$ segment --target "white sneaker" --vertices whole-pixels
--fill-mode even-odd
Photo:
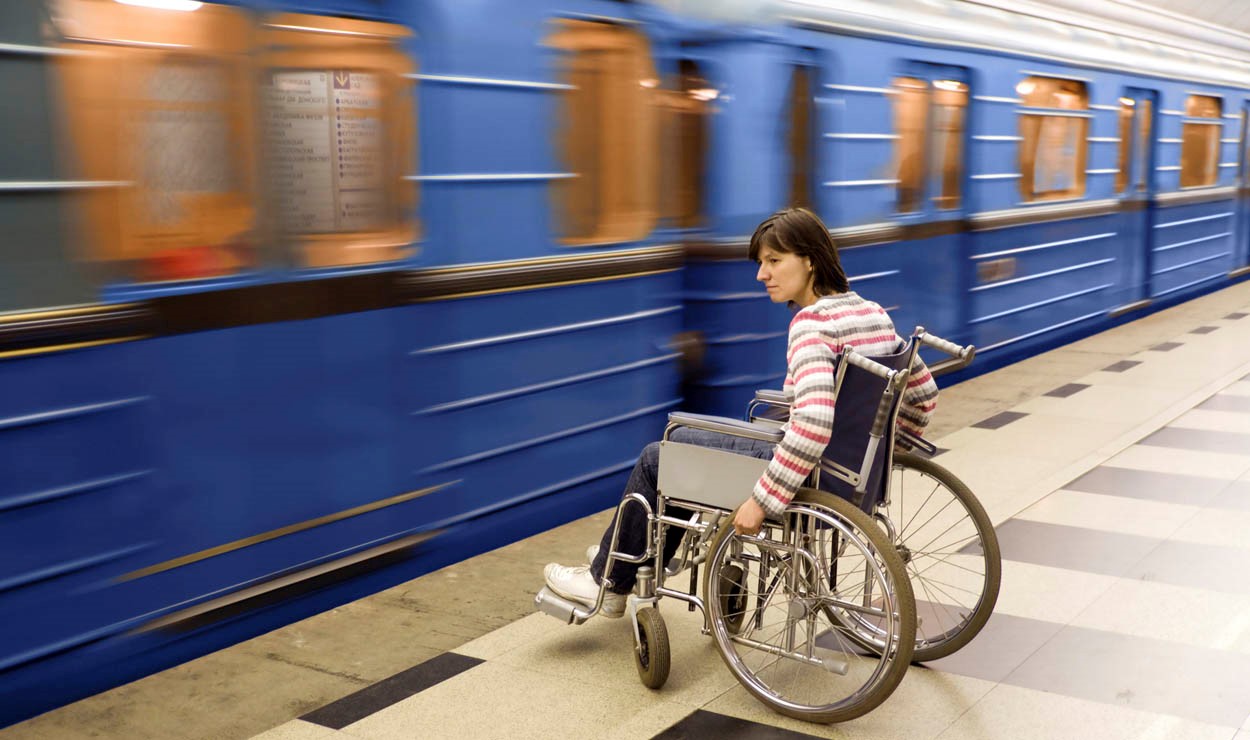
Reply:
[[[600,549],[600,545],[595,544],[588,547],[585,552],[586,560],[587,564],[592,564]]]
[[[587,566],[562,566],[553,562],[545,566],[544,573],[546,584],[553,591],[563,597],[577,602],[592,608],[598,597],[599,585],[591,575]],[[599,614],[609,618],[618,618],[624,615],[626,596],[606,590]]]

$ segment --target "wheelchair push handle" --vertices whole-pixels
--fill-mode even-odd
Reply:
[[[974,345],[960,346],[950,341],[929,333],[922,327],[917,327],[913,335],[916,340],[925,345],[932,347],[949,355],[958,361],[953,369],[965,367],[971,363],[975,355],[976,350]]]
[[[843,357],[847,363],[851,365],[866,371],[889,382],[891,382],[896,374],[896,371],[865,356],[857,353],[852,349],[848,347],[843,350]]]

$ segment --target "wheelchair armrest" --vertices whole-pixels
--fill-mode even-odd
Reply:
[[[669,413],[669,427],[686,427],[727,434],[733,436],[749,438],[776,444],[785,436],[782,429],[769,425],[742,421],[732,418],[682,412]]]
[[[755,392],[755,400],[761,401],[769,404],[790,406],[790,403],[783,390],[765,389],[760,389]]]
[[[746,413],[746,419],[751,422],[757,422],[766,421],[774,426],[785,422],[792,404],[783,391],[768,389],[761,389],[756,391],[754,398],[749,402]],[[756,412],[760,409],[765,409],[761,414]]]

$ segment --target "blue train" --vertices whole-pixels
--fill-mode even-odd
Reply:
[[[744,240],[758,221],[786,203],[809,205],[834,228],[853,287],[887,306],[897,321],[979,346],[984,370],[1231,283],[1250,271],[1246,62],[1211,40],[1089,20],[1040,18],[957,0],[894,0],[871,3],[635,3],[583,0],[470,3],[453,0],[25,0],[0,4],[0,68],[7,100],[0,118],[0,625],[0,727],[611,505],[636,454],[677,407],[737,416],[754,389],[779,383],[787,322],[754,282]]]

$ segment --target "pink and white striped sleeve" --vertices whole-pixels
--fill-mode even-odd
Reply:
[[[822,456],[830,440],[834,417],[834,375],[835,353],[826,336],[820,331],[821,323],[814,314],[799,313],[791,324],[788,351],[788,376],[793,379],[794,398],[789,421],[783,438],[774,451],[774,457],[754,488],[753,496],[768,515],[775,517],[780,515]]]

